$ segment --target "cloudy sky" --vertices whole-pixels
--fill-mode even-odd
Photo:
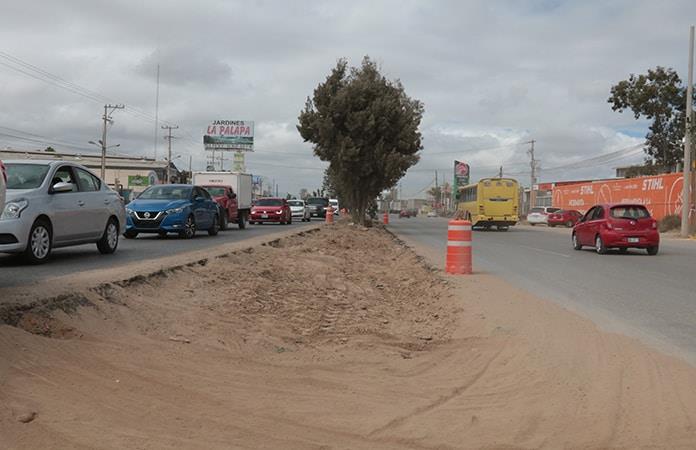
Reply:
[[[410,170],[402,182],[404,196],[420,196],[436,175],[451,179],[454,158],[470,162],[474,177],[492,176],[502,164],[505,172],[528,184],[528,141],[534,138],[543,181],[612,176],[612,168],[642,159],[641,151],[632,151],[646,133],[646,123],[612,111],[606,100],[611,84],[658,65],[673,67],[686,79],[689,25],[696,22],[696,4],[693,0],[523,1],[265,1],[201,0],[194,2],[103,0],[21,1],[4,0],[0,24],[0,148],[43,148],[48,141],[58,150],[97,151],[86,142],[100,138],[100,117],[105,101],[124,103],[127,109],[115,112],[108,143],[120,143],[119,153],[152,157],[155,153],[155,114],[156,66],[161,65],[159,119],[181,126],[173,145],[178,165],[185,169],[192,154],[194,170],[206,167],[201,138],[207,123],[215,119],[243,119],[256,121],[256,152],[246,158],[249,171],[277,181],[282,193],[320,186],[323,164],[312,156],[311,145],[303,143],[295,128],[299,111],[315,86],[322,81],[341,56],[357,65],[365,54],[378,61],[387,77],[401,79],[409,95],[423,101],[426,111],[422,125],[424,140],[421,162]],[[166,144],[159,134],[156,157],[163,158]]]

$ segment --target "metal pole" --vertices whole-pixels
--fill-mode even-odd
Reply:
[[[172,165],[171,158],[171,142],[173,138],[172,133],[172,129],[177,129],[180,127],[176,126],[167,125],[160,128],[168,130],[168,135],[164,138],[168,140],[168,153],[166,173],[166,180],[167,184],[170,184],[170,178],[171,163]]]
[[[190,155],[189,158],[189,181],[191,184],[192,180],[192,155]]]
[[[535,140],[528,141],[532,146],[528,152],[531,157],[530,163],[531,173],[530,183],[531,181],[529,200],[528,211],[535,206],[535,199],[534,184],[536,184],[536,162],[534,154],[534,149]]]
[[[103,130],[101,144],[102,144],[101,165],[101,179],[106,182],[105,178],[106,160],[105,162],[106,156],[106,149],[107,143],[106,145],[107,127],[108,115],[107,111],[108,105],[104,105],[103,126]]]
[[[692,209],[691,188],[691,174],[692,170],[691,155],[691,139],[693,123],[693,93],[694,49],[694,26],[690,26],[689,48],[688,79],[686,101],[686,119],[684,149],[684,163],[683,180],[682,203],[681,232],[682,237],[688,237],[689,233],[689,217]]]
[[[123,109],[126,107],[123,105],[112,105],[108,104],[104,105],[103,128],[102,138],[101,143],[102,150],[101,159],[101,176],[102,180],[106,183],[105,174],[106,167],[107,133],[107,123],[111,121],[109,109],[113,111],[117,109]]]

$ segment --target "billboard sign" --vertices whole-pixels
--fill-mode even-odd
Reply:
[[[214,120],[207,128],[203,138],[204,145],[206,150],[241,151],[253,151],[254,137],[254,121],[224,120]]]
[[[629,203],[645,205],[655,219],[660,220],[667,215],[674,214],[680,215],[682,211],[682,196],[683,176],[679,173],[673,173],[662,175],[599,181],[557,185],[553,187],[553,206],[565,209],[575,209],[584,213],[595,204]]]
[[[454,160],[454,171],[455,183],[458,187],[463,186],[469,184],[470,172],[470,166],[466,163]]]

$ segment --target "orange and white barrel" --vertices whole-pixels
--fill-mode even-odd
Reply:
[[[326,216],[325,223],[328,224],[333,224],[334,222],[334,216],[333,207],[329,206],[326,211]]]
[[[385,225],[389,224],[389,214],[386,210],[383,216],[383,224]]]
[[[467,220],[452,220],[448,223],[447,246],[445,272],[449,274],[472,274],[472,248],[471,244],[472,234],[471,222]]]

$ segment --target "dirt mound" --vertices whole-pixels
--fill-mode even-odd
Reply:
[[[0,366],[0,448],[370,448],[638,448],[692,448],[696,438],[695,369],[656,353],[629,339],[597,331],[593,324],[486,275],[445,279],[385,231],[338,225],[226,255],[149,273],[67,295],[0,307]]]

